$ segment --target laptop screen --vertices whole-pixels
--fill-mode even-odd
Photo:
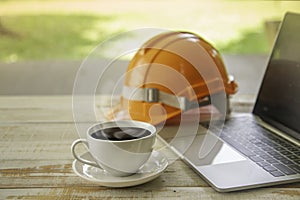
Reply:
[[[268,64],[253,112],[264,120],[273,126],[298,139],[300,139],[300,14],[287,13],[283,21]]]

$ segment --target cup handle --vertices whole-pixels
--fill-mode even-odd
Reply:
[[[78,139],[74,141],[71,146],[71,150],[74,157],[74,158],[83,163],[86,164],[96,167],[103,169],[97,164],[98,163],[88,160],[82,158],[76,154],[75,147],[78,145],[76,144],[82,143],[86,144],[88,147],[88,143],[86,139]]]

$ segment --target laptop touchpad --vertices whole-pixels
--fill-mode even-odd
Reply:
[[[244,156],[237,152],[231,147],[219,139],[219,138],[212,134],[208,133],[209,134],[202,135],[198,135],[195,137],[193,142],[189,148],[184,154],[184,158],[192,163],[197,166],[208,165],[212,165],[224,163],[235,162],[240,161],[247,160]]]

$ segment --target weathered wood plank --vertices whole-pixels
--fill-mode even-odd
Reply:
[[[252,111],[255,101],[255,97],[254,95],[250,95],[242,94],[244,95],[235,94],[231,99],[230,104],[232,112],[244,112],[248,113]]]
[[[0,173],[0,188],[23,188],[52,187],[79,186],[97,186],[95,184],[77,177],[75,173],[73,173],[71,166],[72,160],[56,161],[57,160],[47,161],[39,161],[31,160],[31,166],[27,166],[29,162],[23,161],[8,161],[8,163],[4,163],[6,167],[9,163],[11,165],[7,168],[1,166]],[[160,177],[149,183],[148,182],[149,186],[154,185],[159,185],[163,187],[177,186],[188,187],[207,187],[208,185],[197,175],[184,164],[179,160],[170,165],[167,169]],[[50,162],[54,163],[56,164],[50,164]]]
[[[16,124],[0,125],[0,146],[1,160],[12,159],[19,160],[52,159],[56,159],[60,158],[62,159],[71,158],[70,151],[70,146],[73,140],[79,137],[76,132],[75,126],[72,124],[42,124],[38,123],[32,124]]]
[[[23,122],[73,122],[72,101],[72,96],[65,96],[60,96],[1,96],[0,101],[0,123]],[[97,96],[95,102],[96,102],[95,107],[98,111],[98,112],[92,114],[96,114],[96,119],[99,119],[103,118],[103,112],[99,109],[111,105],[111,99],[106,96]],[[81,114],[80,112],[80,117],[81,121],[90,121],[91,117],[90,113],[85,113],[83,109]],[[83,96],[80,101],[81,102],[87,101],[88,97]]]
[[[0,123],[25,122],[73,122],[72,101],[72,96],[1,96],[0,101]],[[113,100],[108,96],[95,96],[95,108],[96,112],[92,115],[89,113],[85,113],[84,108],[80,114],[80,121],[84,122],[87,121],[95,121],[94,118],[98,120],[103,119],[105,113],[103,113],[102,109],[108,107],[112,104],[115,104],[118,100],[118,98],[114,98]],[[233,111],[238,112],[250,112],[253,106],[254,101],[254,97],[251,95],[235,95],[231,100]],[[80,102],[85,102],[90,98],[82,96]]]
[[[71,104],[71,96],[52,96],[54,97],[48,96],[2,96],[0,99],[0,123],[7,122],[11,122],[18,121],[22,122],[39,121],[64,121],[72,119]]]
[[[293,200],[298,200],[300,195],[300,189],[286,188],[274,188],[251,190],[241,192],[229,193],[219,193],[210,188],[192,187],[187,188],[185,187],[162,187],[159,185],[153,185],[153,187],[146,187],[142,186],[123,189],[110,189],[98,187],[80,187],[50,188],[34,188],[29,191],[23,188],[6,190],[0,188],[0,199],[55,199],[58,197],[61,199],[109,199],[113,198],[118,199],[186,199],[208,199],[216,200],[220,199],[225,200],[256,199]]]
[[[2,160],[15,159],[23,160],[46,159],[56,159],[60,158],[65,159],[71,159],[70,146],[74,140],[80,138],[79,134],[78,134],[74,123],[17,123],[15,124],[0,124],[0,151]],[[161,143],[157,142],[157,148],[163,147]],[[86,137],[84,132],[82,137]]]
[[[0,187],[4,188],[17,187],[52,187],[56,185],[70,185],[74,184],[74,180],[79,186],[84,181],[75,176],[71,168],[71,164],[73,159],[70,149],[71,142],[78,138],[74,124],[70,123],[30,123],[28,124],[10,124],[0,125],[0,151],[1,155],[0,174]],[[208,186],[205,182],[182,162],[179,160],[170,166],[162,176],[161,180],[167,186]],[[82,146],[77,152],[84,152],[87,150]],[[156,147],[160,149],[161,145],[158,141]]]

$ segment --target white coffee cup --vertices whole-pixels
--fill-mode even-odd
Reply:
[[[113,121],[96,124],[90,127],[87,132],[87,138],[75,140],[72,144],[71,148],[73,156],[79,161],[86,164],[101,168],[109,173],[114,176],[128,176],[135,173],[146,163],[150,156],[152,152],[156,137],[156,128],[152,125],[144,122],[129,120],[124,120],[122,121]],[[112,137],[108,134],[104,134],[103,130],[115,129],[113,128],[120,128],[124,130],[126,128],[130,128],[130,130],[134,130],[131,128],[139,128],[143,130],[146,134],[134,135],[138,137],[133,138],[117,138],[121,140],[113,140],[102,136]],[[96,162],[84,159],[77,155],[75,151],[75,146],[80,143],[83,143],[87,145],[89,151]],[[127,132],[129,132],[125,130],[124,132],[117,132],[122,134]],[[96,137],[98,133],[101,137]],[[127,137],[130,133],[126,134]],[[115,137],[112,139],[116,139]]]

